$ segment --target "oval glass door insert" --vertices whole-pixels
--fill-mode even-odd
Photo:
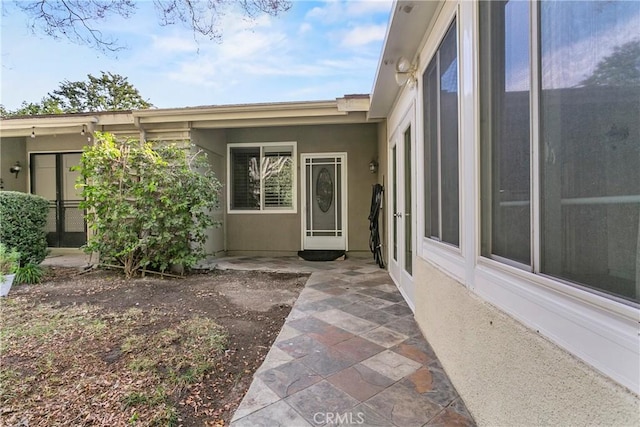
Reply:
[[[326,213],[330,208],[332,204],[333,198],[333,182],[330,174],[327,168],[323,167],[319,173],[317,178],[316,185],[316,197],[318,205],[322,212]]]

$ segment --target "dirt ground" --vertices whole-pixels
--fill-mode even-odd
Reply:
[[[186,426],[227,425],[251,382],[252,375],[262,362],[309,275],[254,272],[220,271],[190,275],[183,279],[169,279],[152,276],[127,281],[116,271],[95,271],[84,273],[72,268],[51,267],[43,284],[14,286],[8,298],[0,303],[3,326],[1,380],[7,387],[15,377],[16,391],[4,390],[1,396],[0,425],[54,425],[72,423],[76,425],[181,425]],[[204,343],[170,353],[181,342],[179,325],[194,319],[214,322],[222,328],[220,334],[225,336],[223,347],[206,355],[213,361],[204,365],[201,377],[170,383],[166,398],[155,398],[148,389],[159,386],[153,378],[167,377],[168,368],[156,363],[152,377],[142,377],[130,367],[154,352],[169,361],[190,355],[203,348]],[[151,418],[153,402],[159,402],[172,413],[167,418]],[[50,339],[42,330],[53,323],[60,324],[58,338]],[[76,324],[88,324],[90,328],[77,333],[73,322],[61,323],[57,319],[70,315]],[[93,375],[92,383],[112,385],[99,387],[94,384],[78,390],[79,385],[88,375]],[[80,399],[72,399],[64,393],[72,393],[89,393]],[[187,361],[173,362],[182,366],[177,374],[184,376]],[[45,389],[39,384],[54,378],[55,383]],[[38,327],[34,326],[37,315],[43,316]],[[176,335],[167,343],[168,331]],[[88,408],[88,401],[100,402]],[[102,372],[110,373],[111,377],[101,377]],[[116,394],[118,387],[127,393]],[[131,377],[128,382],[119,377]]]

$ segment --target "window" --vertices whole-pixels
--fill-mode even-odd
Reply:
[[[229,144],[229,210],[233,212],[244,211],[262,211],[295,212],[296,208],[295,199],[295,144],[264,143],[259,145],[249,144]]]
[[[424,158],[426,183],[425,188],[425,236],[458,246],[459,242],[459,210],[458,145],[458,72],[456,23],[454,22],[448,30],[440,46],[423,74],[424,126]]]
[[[526,264],[530,270],[632,301],[640,302],[640,129],[640,71],[638,67],[640,3],[623,1],[601,2],[544,1],[531,8],[524,2],[511,0],[504,2],[480,2],[481,30],[482,223],[482,255],[495,258],[500,257]],[[538,52],[528,50],[528,34],[535,39]],[[538,153],[538,165],[529,159],[529,152]],[[529,69],[540,70],[531,76]]]

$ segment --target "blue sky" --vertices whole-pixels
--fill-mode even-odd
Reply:
[[[262,16],[251,22],[232,9],[222,19],[223,40],[218,43],[201,37],[195,40],[192,32],[180,25],[160,27],[151,0],[138,2],[138,12],[130,19],[112,19],[105,26],[105,33],[118,39],[127,49],[108,55],[64,40],[31,33],[25,16],[11,9],[1,17],[1,84],[0,101],[7,109],[16,109],[22,101],[39,102],[47,93],[57,89],[62,81],[86,80],[87,74],[99,75],[100,71],[111,72],[124,76],[148,99],[157,107],[166,108],[205,105],[306,100],[328,100],[348,94],[370,93],[392,5],[390,0],[343,1],[293,1],[292,9],[277,17]]]

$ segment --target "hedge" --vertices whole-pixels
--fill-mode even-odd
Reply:
[[[9,248],[15,248],[20,254],[20,265],[24,267],[27,263],[40,264],[48,253],[45,228],[49,209],[49,201],[41,196],[25,193],[9,191],[0,191],[0,242],[4,244]]]

